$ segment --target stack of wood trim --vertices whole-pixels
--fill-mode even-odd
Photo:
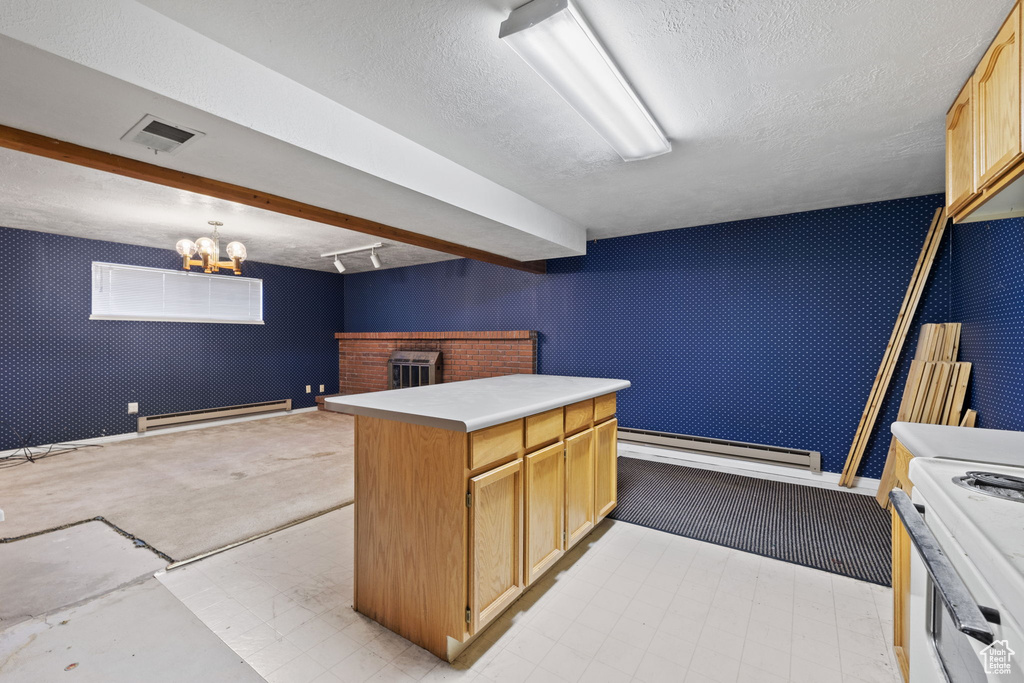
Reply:
[[[839,484],[851,488],[873,430],[911,324],[942,240],[948,219],[944,207],[939,207],[935,213],[913,273],[893,330],[852,442]]]
[[[955,361],[958,355],[961,327],[961,323],[943,323],[941,324],[927,324],[922,326],[915,357],[915,360]]]
[[[912,361],[898,415],[897,421],[931,424],[973,426],[976,412],[969,410],[966,415],[962,415],[972,364],[965,362],[956,362],[961,328],[959,323],[923,325],[919,338],[915,360]],[[894,455],[896,439],[892,436],[885,466],[876,497],[881,506],[888,506],[888,494],[896,484]]]

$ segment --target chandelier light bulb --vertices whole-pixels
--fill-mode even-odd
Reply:
[[[245,246],[241,242],[233,241],[228,244],[226,248],[226,252],[229,258],[233,259],[237,259],[240,261],[244,261],[247,255]]]
[[[207,256],[212,260],[216,261],[219,257],[219,248],[216,242],[211,237],[202,237],[195,241],[195,245],[199,254]]]
[[[176,250],[179,255],[189,257],[194,255],[197,251],[197,247],[195,243],[188,239],[181,239],[176,244]]]

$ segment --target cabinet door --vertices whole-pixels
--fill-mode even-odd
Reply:
[[[525,461],[525,533],[524,548],[526,559],[526,581],[528,585],[538,578],[563,555],[565,546],[565,444],[560,441],[553,445],[526,456]]]
[[[566,486],[566,528],[567,538],[566,549],[570,548],[590,531],[595,526],[594,485],[594,430],[591,428],[566,439]]]
[[[595,503],[597,522],[602,519],[615,508],[617,501],[617,419],[612,419],[595,427]]]
[[[977,196],[977,183],[974,136],[974,108],[973,91],[974,85],[973,79],[966,84],[946,116],[946,182],[947,212],[953,214]]]
[[[517,460],[470,479],[469,486],[470,527],[469,568],[469,630],[472,635],[501,613],[523,591],[522,522],[522,460]]]
[[[894,508],[891,512],[892,570],[893,604],[894,611],[893,628],[893,649],[904,681],[909,680],[909,631],[910,553],[911,541]]]
[[[986,188],[1021,157],[1021,72],[1019,36],[1020,28],[1020,9],[1018,5],[1009,16],[978,66],[974,76],[974,102],[976,117],[976,141],[979,187]]]

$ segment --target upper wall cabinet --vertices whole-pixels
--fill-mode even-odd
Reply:
[[[976,197],[978,186],[974,161],[974,124],[973,93],[974,83],[973,79],[966,84],[947,115],[946,124],[946,147],[947,151],[946,170],[946,192],[948,211],[952,213],[960,209]]]
[[[973,74],[950,108],[946,120],[946,187],[947,211],[957,223],[1024,215],[1024,153],[1022,129],[1022,87],[1024,51],[1021,47],[1022,14],[1019,2],[1004,22]]]
[[[982,187],[987,187],[1021,159],[1021,64],[1019,44],[1020,30],[1020,6],[1016,5],[977,68],[973,78],[977,116],[977,159],[979,182]]]

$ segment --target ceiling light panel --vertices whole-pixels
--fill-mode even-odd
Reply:
[[[571,0],[533,0],[513,11],[502,24],[499,35],[615,149],[624,160],[640,160],[671,152],[671,144],[640,99],[623,76]]]

